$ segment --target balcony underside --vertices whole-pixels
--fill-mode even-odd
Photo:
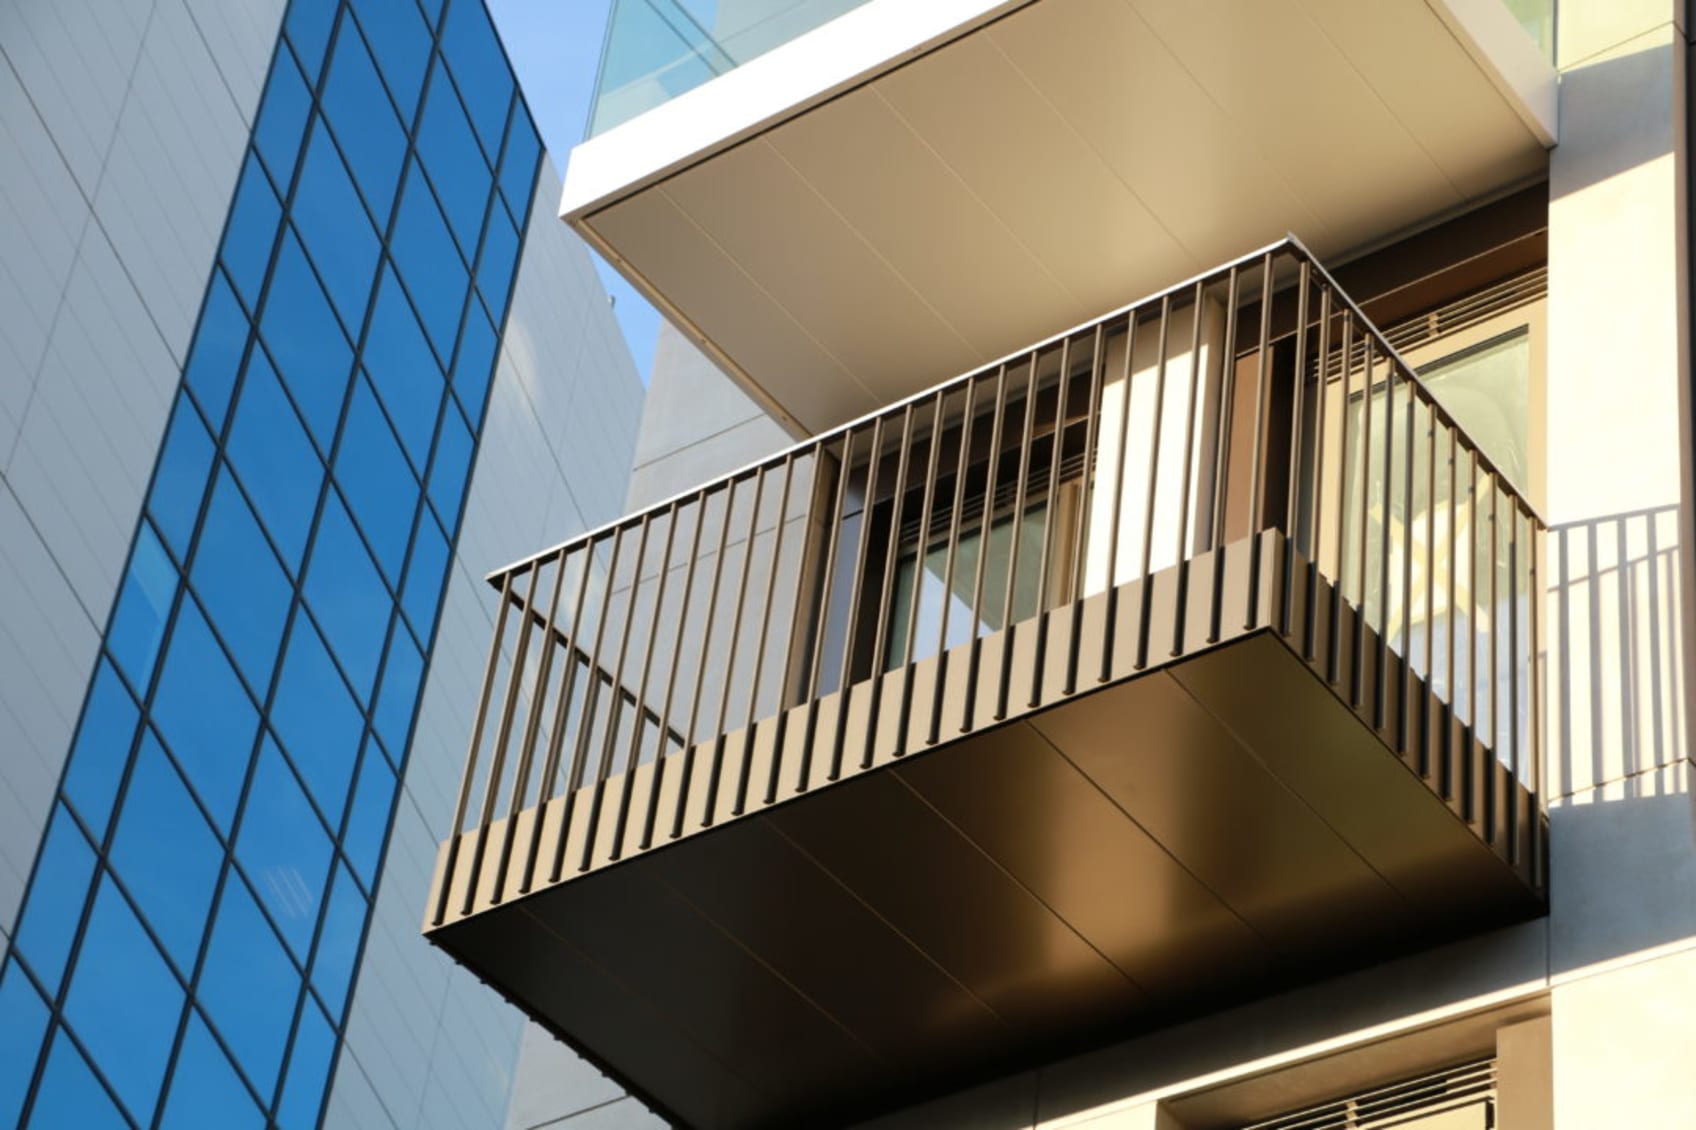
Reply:
[[[1333,590],[1270,532],[1151,578],[1052,612],[1040,650],[1036,620],[983,639],[975,679],[967,647],[947,654],[940,695],[935,659],[850,689],[844,726],[841,694],[802,707],[682,753],[648,765],[604,783],[595,830],[558,845],[564,801],[546,808],[533,887],[521,891],[537,809],[520,814],[504,865],[505,824],[491,828],[467,910],[467,866],[431,939],[653,1103],[693,1127],[835,1124],[981,1077],[1241,1001],[1292,983],[1537,913],[1542,829],[1529,793],[1391,653],[1381,668],[1378,635],[1360,629],[1346,603],[1332,625]],[[1359,687],[1329,682],[1327,672],[1360,670]],[[841,778],[826,781],[840,745]],[[594,807],[592,787],[572,803]],[[886,720],[868,737],[865,717]],[[1006,718],[994,719],[1005,684]]]
[[[887,0],[866,6],[580,146],[572,154],[562,209],[576,229],[797,433],[816,433],[1004,355],[1027,342],[1293,231],[1322,257],[1341,256],[1541,173],[1553,138],[1554,73],[1499,0],[1254,0],[1047,0],[938,6],[948,12],[982,9],[964,28],[931,28],[910,0]]]

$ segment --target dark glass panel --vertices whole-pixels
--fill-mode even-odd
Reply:
[[[15,937],[16,949],[49,992],[56,992],[61,982],[92,879],[95,863],[94,851],[63,806],[56,806],[36,862],[34,884]]]
[[[492,314],[498,317],[505,309],[518,265],[519,247],[518,233],[504,210],[496,209],[491,214],[476,272],[477,284]]]
[[[0,981],[0,1125],[15,1126],[18,1122],[46,1031],[48,1016],[47,1006],[21,968],[15,963],[6,966]]]
[[[185,381],[216,431],[221,429],[247,341],[249,325],[247,317],[222,271],[214,271],[192,350],[185,368]]]
[[[209,504],[192,571],[192,581],[206,611],[246,677],[256,697],[262,697],[270,681],[292,598],[292,588],[250,507],[227,470],[220,473]]]
[[[311,93],[290,51],[283,49],[278,52],[260,104],[259,118],[254,132],[255,145],[280,190],[285,191],[299,157],[304,129],[311,107]]]
[[[475,424],[480,423],[485,408],[488,390],[493,374],[499,342],[494,329],[480,303],[470,303],[468,307],[465,324],[453,373],[454,393],[467,418]]]
[[[288,14],[284,24],[284,30],[298,55],[301,64],[310,80],[315,80],[323,60],[335,17],[337,5],[319,0],[302,0],[288,5]]]
[[[297,404],[321,450],[327,451],[332,443],[352,362],[352,353],[330,305],[311,270],[298,240],[291,233],[284,240],[261,324],[262,333],[281,378]]]
[[[430,640],[434,628],[449,562],[449,540],[427,508],[419,521],[402,598],[402,606],[414,630],[421,639]]]
[[[175,1068],[161,1123],[161,1130],[260,1130],[265,1124],[265,1119],[248,1088],[218,1045],[198,1011],[192,1011]]]
[[[206,489],[214,450],[213,441],[190,398],[179,394],[160,455],[148,503],[148,510],[167,545],[180,562],[186,554]]]
[[[452,84],[439,69],[429,86],[415,144],[466,261],[474,258],[491,187],[491,174]]]
[[[409,121],[416,110],[421,88],[433,45],[430,29],[426,27],[417,6],[409,0],[354,0],[353,8],[375,54],[378,67],[403,118]]]
[[[499,175],[500,185],[508,207],[515,218],[522,218],[529,212],[534,192],[542,148],[539,136],[522,101],[515,99],[512,107],[505,150]]]
[[[257,159],[251,154],[245,163],[228,219],[220,255],[238,293],[250,309],[256,308],[275,242],[282,214],[281,205]]]
[[[94,835],[103,837],[140,714],[136,703],[109,661],[101,661],[88,698],[62,786],[65,795]]]
[[[287,944],[303,965],[308,954],[322,898],[332,851],[329,834],[311,806],[297,778],[272,740],[264,741],[236,843],[236,857]]]
[[[386,226],[406,151],[406,136],[389,105],[387,94],[366,45],[351,21],[345,23],[336,45],[322,101],[323,110],[378,226]]]
[[[274,1091],[299,992],[299,974],[240,876],[231,872],[225,884],[198,989],[198,997],[213,1027],[219,1032],[247,1079],[263,1097]]]
[[[400,214],[390,249],[417,308],[426,331],[439,356],[451,357],[464,303],[468,280],[467,271],[418,165],[414,161],[403,191]]]
[[[363,718],[310,618],[298,616],[292,629],[279,685],[269,718],[328,824],[338,828],[346,805],[363,727]]]
[[[474,439],[463,418],[457,413],[444,413],[429,484],[429,496],[436,509],[451,522],[457,517],[470,471],[474,447]]]
[[[374,395],[365,380],[358,380],[354,390],[337,459],[336,476],[385,576],[398,587],[418,499],[418,484]]]
[[[406,748],[424,669],[423,657],[403,622],[397,620],[384,669],[382,688],[378,697],[374,724],[385,745],[402,755]]]
[[[338,496],[333,491],[327,499],[305,585],[306,596],[317,621],[361,702],[369,701],[393,601]]]
[[[370,890],[374,882],[393,808],[396,780],[395,773],[376,743],[368,741],[362,762],[352,810],[343,837],[343,849],[365,887]]]
[[[312,523],[323,479],[323,466],[300,419],[263,353],[254,353],[228,441],[228,455],[242,483],[289,569],[298,571]]]
[[[466,99],[467,109],[492,163],[498,152],[513,91],[513,78],[496,34],[481,0],[453,0],[449,5],[442,34],[443,48],[448,57],[450,67]]]
[[[227,830],[233,817],[257,728],[257,713],[194,601],[184,600],[153,702],[152,718],[190,784],[221,830]]]
[[[128,1125],[107,1092],[61,1027],[56,1032],[33,1108],[29,1125],[34,1130],[128,1130]]]
[[[345,866],[337,866],[312,973],[312,983],[326,1003],[332,1018],[340,1018],[344,1011],[366,918],[367,900]]]
[[[320,121],[310,140],[291,209],[292,221],[351,338],[357,335],[369,300],[381,244],[336,146]]]
[[[123,672],[135,686],[145,687],[150,679],[179,579],[178,572],[150,524],[144,521],[139,527],[131,558],[107,632],[107,646]]]
[[[385,269],[362,356],[367,370],[400,437],[413,467],[421,472],[426,467],[443,393],[442,371],[393,269]]]
[[[283,1130],[315,1130],[324,1100],[330,1067],[335,1051],[335,1035],[321,1009],[309,997],[299,1020],[277,1114],[277,1125]]]

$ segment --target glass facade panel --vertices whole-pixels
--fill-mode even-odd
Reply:
[[[290,0],[168,428],[10,954],[0,968],[0,1125],[313,1128],[321,1115],[374,896],[478,431],[455,403],[480,420],[519,246],[498,196],[531,199],[540,144],[479,0]],[[441,114],[423,129],[425,90],[440,82]],[[493,213],[504,228],[486,249],[484,218]],[[382,240],[389,200],[398,200],[391,243]],[[503,144],[519,156],[493,176]]]

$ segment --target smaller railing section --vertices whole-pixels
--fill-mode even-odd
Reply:
[[[1115,640],[1081,648],[1077,621],[1085,599],[1128,600],[1149,601],[1150,577],[1265,530],[1282,531],[1292,567],[1279,570],[1290,642],[1402,751],[1427,746],[1407,705],[1416,679],[1529,790],[1538,817],[1538,516],[1308,253],[1291,239],[492,574],[499,610],[430,924],[589,869],[596,843],[611,843],[610,860],[687,834],[680,797],[705,783],[708,815],[778,801],[780,778],[805,792],[870,763],[869,736],[884,710],[899,711],[900,755],[1108,681]],[[1135,668],[1175,657],[1205,615],[1207,643],[1232,634],[1218,599],[1196,614],[1180,598],[1171,640],[1153,635],[1146,606],[1136,621]],[[928,725],[908,741],[915,663],[965,664],[966,705],[944,711],[941,673],[929,680]],[[749,781],[749,757],[725,757],[727,737],[751,745],[762,727],[778,729],[771,765]],[[1018,637],[1037,654],[1032,685],[1014,685],[1008,658]],[[1511,829],[1512,852],[1539,852],[1540,837]],[[1043,680],[1050,663],[1065,664],[1057,693]],[[816,704],[834,694],[837,707],[821,722]],[[784,741],[789,725],[805,727],[804,741]],[[640,767],[657,778],[633,788]]]

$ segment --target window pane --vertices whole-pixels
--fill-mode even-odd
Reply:
[[[464,303],[467,284],[467,272],[417,163],[413,164],[403,193],[400,214],[390,246],[404,280],[408,282],[426,332],[441,357],[451,356]]]
[[[1521,490],[1529,486],[1529,445],[1531,348],[1529,330],[1523,327],[1421,369],[1421,379],[1442,406],[1449,411],[1466,435],[1473,440],[1510,482]]]
[[[353,355],[323,292],[311,270],[297,239],[291,234],[285,237],[262,322],[262,331],[284,385],[290,390],[321,450],[328,451],[339,416]]]
[[[314,129],[291,208],[293,222],[351,338],[363,321],[379,253],[378,239],[342,159],[320,119],[319,127]]]
[[[367,907],[366,899],[345,866],[338,866],[312,973],[313,985],[323,997],[332,1017],[340,1018],[345,1008],[355,960],[363,933]]]
[[[287,185],[299,156],[301,142],[310,108],[310,93],[290,52],[285,49],[278,51],[268,84],[260,102],[261,110],[255,130],[255,143],[264,162],[278,185]]]
[[[222,425],[246,343],[249,323],[222,271],[215,271],[197,329],[192,352],[185,367],[185,380],[215,430]]]
[[[397,620],[384,671],[382,688],[379,694],[374,723],[385,745],[404,756],[423,671],[423,659],[411,635],[401,622]]]
[[[475,425],[480,425],[495,364],[498,342],[494,329],[480,304],[472,302],[468,309],[463,333],[453,371],[453,386],[455,394],[467,419]]]
[[[365,365],[414,468],[421,472],[426,467],[443,393],[442,372],[393,270],[386,268],[362,355]]]
[[[491,216],[477,267],[477,284],[488,304],[489,312],[497,317],[504,311],[517,268],[519,249],[518,235],[505,211],[496,210]]]
[[[432,48],[431,34],[415,5],[401,0],[356,0],[353,6],[377,57],[377,64],[403,117],[409,119],[416,109],[425,71]]]
[[[281,206],[269,181],[255,157],[250,155],[245,163],[227,223],[221,254],[224,264],[238,292],[250,309],[256,307],[275,241],[282,214]]]
[[[337,460],[336,476],[360,526],[371,545],[385,576],[398,586],[418,499],[418,484],[385,417],[366,381],[358,380],[355,387]]]
[[[90,1070],[82,1056],[60,1028],[55,1037],[31,1116],[30,1126],[36,1130],[58,1130],[69,1127],[86,1130],[129,1130],[127,1125],[103,1087]]]
[[[185,599],[155,696],[152,717],[191,785],[221,830],[229,829],[257,728],[257,715],[250,700],[194,602]]]
[[[135,732],[139,714],[136,704],[109,661],[102,661],[87,700],[77,737],[62,786],[73,807],[96,836],[104,835],[116,792]]]
[[[482,3],[460,0],[450,5],[442,35],[443,45],[452,71],[465,96],[472,121],[491,158],[497,153],[503,133],[513,86],[512,74]]]
[[[466,261],[474,259],[492,182],[491,174],[452,84],[438,71],[427,92],[416,145]]]
[[[148,522],[142,522],[139,528],[132,556],[108,630],[107,646],[134,686],[145,687],[149,681],[177,585],[178,573]]]
[[[445,516],[450,524],[456,522],[470,469],[473,450],[473,437],[463,418],[456,413],[446,413],[443,418],[429,485],[429,497],[439,513]]]
[[[216,1042],[198,1012],[192,1012],[174,1072],[161,1125],[163,1130],[237,1130],[246,1127],[262,1128],[265,1121],[250,1092]]]
[[[0,982],[0,1125],[15,1126],[36,1065],[47,1022],[47,1007],[21,968],[14,963],[7,966]]]
[[[186,553],[208,481],[214,444],[191,400],[185,396],[178,396],[151,489],[148,510],[166,543],[180,562]]]
[[[403,607],[413,629],[421,639],[430,640],[434,628],[449,560],[449,548],[446,536],[427,509],[419,523],[402,599]]]
[[[184,996],[181,986],[110,878],[102,881],[76,962],[64,1014],[130,1114],[145,1122],[152,1115],[181,1012]]]
[[[269,717],[295,766],[301,771],[311,795],[332,827],[339,827],[356,762],[363,723],[359,710],[311,620],[304,616],[296,618],[275,699]]]
[[[335,15],[336,6],[328,3],[303,2],[290,4],[284,28],[298,55],[301,64],[310,80],[316,77],[326,49]]]
[[[353,807],[343,838],[343,849],[367,889],[372,886],[389,825],[395,793],[395,775],[377,744],[368,741],[363,759]]]
[[[311,807],[299,783],[273,741],[265,741],[249,792],[236,847],[236,856],[292,951],[304,964],[315,928],[331,854],[330,836]]]
[[[270,681],[293,591],[249,506],[226,469],[219,475],[208,510],[192,572],[195,590],[257,696],[263,694]]]
[[[334,1033],[319,1007],[310,1001],[303,1007],[278,1110],[277,1124],[284,1130],[314,1130],[326,1095],[325,1088],[335,1048]]]
[[[406,137],[389,107],[386,93],[366,47],[351,21],[346,21],[337,42],[323,99],[323,110],[378,226],[387,224],[406,151]]]
[[[512,107],[505,152],[503,156],[500,177],[501,190],[515,219],[521,220],[529,212],[534,192],[541,152],[540,138],[522,102],[515,99]]]
[[[228,452],[240,479],[291,571],[299,568],[322,483],[323,466],[303,426],[264,354],[256,352],[250,364],[228,443]]]
[[[260,912],[245,883],[233,872],[226,883],[199,985],[199,997],[210,1020],[233,1053],[239,1067],[262,1096],[273,1092],[298,995],[299,977],[280,941]]]
[[[56,992],[63,977],[69,953],[82,914],[94,871],[94,851],[63,807],[56,807],[40,853],[16,938],[17,950],[49,992]]]
[[[306,597],[315,614],[315,618],[363,704],[369,700],[392,606],[391,598],[338,496],[333,491],[326,503],[306,581]]]
[[[191,972],[203,934],[223,856],[222,847],[191,798],[185,785],[150,732],[143,740],[129,785],[112,850],[112,865],[181,972]]]

